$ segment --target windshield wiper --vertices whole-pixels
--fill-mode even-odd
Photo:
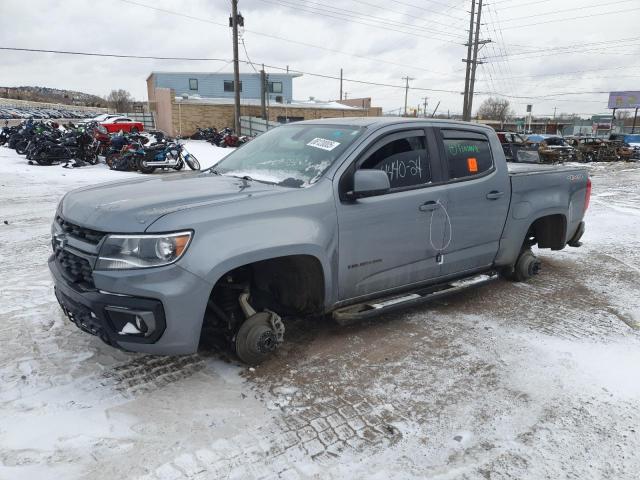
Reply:
[[[246,181],[256,182],[273,185],[278,185],[278,183],[261,179],[257,179],[247,175],[239,176],[241,175],[235,175],[224,173],[226,174],[222,174],[223,176],[227,176],[240,179]]]

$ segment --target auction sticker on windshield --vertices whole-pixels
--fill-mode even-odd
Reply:
[[[308,143],[307,142],[307,146],[310,146],[328,151],[335,149],[336,147],[340,145],[340,142],[337,142],[330,140],[322,138],[315,138]]]

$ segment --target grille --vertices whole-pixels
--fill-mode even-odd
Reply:
[[[57,249],[55,253],[56,260],[70,282],[80,285],[86,288],[95,288],[92,276],[92,269],[90,263],[85,259],[63,249]]]
[[[86,241],[93,244],[98,244],[105,235],[105,233],[93,230],[76,225],[65,220],[62,217],[58,216],[56,218],[56,222],[64,232],[72,236]]]

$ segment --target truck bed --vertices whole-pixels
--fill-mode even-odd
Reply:
[[[573,164],[545,164],[523,163],[514,163],[508,162],[508,171],[510,176],[529,175],[543,173],[550,173],[573,172],[577,171],[586,172],[586,170],[584,166]]]

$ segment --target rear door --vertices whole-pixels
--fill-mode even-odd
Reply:
[[[488,136],[478,131],[453,128],[439,130],[440,145],[444,162],[443,168],[447,181],[447,206],[446,210],[448,235],[442,253],[442,275],[451,275],[491,266],[497,253],[510,202],[511,192],[506,162],[499,142],[495,139],[491,143]]]
[[[444,217],[438,206],[446,201],[446,193],[441,182],[441,171],[435,135],[430,129],[414,129],[395,131],[380,135],[349,164],[346,169],[339,172],[337,212],[339,231],[339,300],[345,300],[385,291],[439,276],[440,267],[436,260],[437,250],[443,238]],[[386,172],[390,180],[391,190],[385,194],[354,200],[344,197],[352,184],[353,173],[358,169],[378,169]],[[430,230],[432,239],[438,245],[433,246],[430,240]]]

